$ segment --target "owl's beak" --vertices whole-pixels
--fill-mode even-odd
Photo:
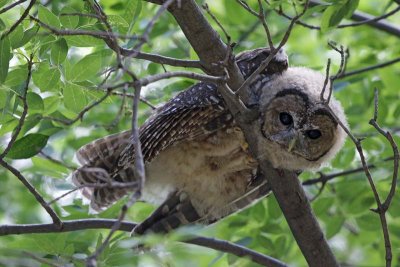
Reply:
[[[290,140],[288,148],[288,152],[291,152],[292,150],[295,146],[298,140],[298,136],[296,135]]]

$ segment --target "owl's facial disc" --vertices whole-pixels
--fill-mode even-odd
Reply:
[[[337,123],[326,108],[316,105],[311,105],[308,97],[301,92],[294,90],[284,90],[277,94],[275,98],[267,106],[264,114],[262,130],[265,137],[272,142],[278,144],[282,150],[280,152],[298,156],[309,161],[316,161],[325,155],[334,144],[334,139]],[[310,108],[313,106],[318,108]]]

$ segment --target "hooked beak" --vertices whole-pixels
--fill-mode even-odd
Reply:
[[[291,152],[292,150],[295,146],[298,140],[298,136],[296,135],[290,140],[288,148],[288,152]]]

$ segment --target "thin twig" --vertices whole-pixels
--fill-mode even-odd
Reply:
[[[38,24],[42,27],[48,30],[53,34],[57,36],[77,36],[82,35],[89,36],[100,39],[106,39],[110,37],[110,33],[102,31],[79,30],[77,29],[59,29],[51,26],[47,24],[32,16],[29,16],[31,20],[35,21]],[[116,33],[112,33],[115,38],[127,39],[130,40],[134,40],[141,39],[141,37],[135,36],[124,35]]]
[[[32,253],[27,251],[23,251],[22,254],[31,258],[34,260],[38,261],[38,262],[47,266],[56,267],[61,267],[61,265],[58,265],[53,262],[49,260],[38,256]]]
[[[66,164],[63,162],[54,158],[47,154],[46,154],[43,150],[38,153],[43,156],[45,158],[53,162],[70,170],[75,171],[77,168]]]
[[[0,159],[3,159],[8,153],[12,147],[18,136],[25,122],[26,117],[28,112],[28,108],[27,99],[26,99],[32,74],[33,58],[33,54],[31,54],[29,59],[27,59],[28,72],[24,87],[22,96],[20,97],[23,103],[23,110],[18,122],[18,124],[13,133],[11,139],[7,145],[7,146],[4,151],[0,154]]]
[[[122,182],[110,181],[112,182],[102,183],[86,183],[72,189],[55,198],[49,202],[47,203],[50,205],[69,195],[78,190],[85,188],[93,188],[97,189],[108,188],[113,188],[118,189],[116,188],[124,189],[132,187],[133,188],[138,186],[137,182]]]
[[[40,194],[36,190],[29,182],[21,173],[20,171],[19,171],[9,164],[2,159],[0,159],[0,165],[4,167],[4,168],[8,170],[16,176],[29,191],[46,211],[49,214],[53,221],[53,223],[59,227],[62,227],[62,222],[61,220],[55,212],[47,203]]]
[[[380,219],[384,240],[386,254],[385,258],[386,262],[386,267],[390,267],[392,260],[392,254],[390,237],[386,217],[386,212],[395,193],[396,183],[398,174],[399,160],[399,154],[397,146],[390,133],[385,131],[377,124],[378,110],[378,96],[377,91],[375,91],[374,112],[373,118],[370,120],[370,124],[389,141],[392,147],[394,155],[394,166],[392,183],[390,193],[383,204],[381,200],[379,194],[372,176],[364,154],[360,139],[356,138],[338,117],[334,113],[329,106],[327,102],[323,101],[332,115],[338,123],[354,143],[358,152],[363,168],[373,194],[377,207],[378,208],[371,210],[378,214]],[[344,49],[336,50],[334,51],[340,52],[343,59]],[[331,87],[336,76],[330,77],[331,83]]]
[[[235,255],[239,257],[246,257],[250,259],[254,262],[259,264],[263,266],[276,267],[287,267],[288,265],[278,260],[268,256],[251,250],[243,246],[232,243],[227,241],[214,239],[214,238],[196,237],[191,239],[183,242],[211,248],[216,250],[226,252]],[[212,240],[212,242],[209,241]]]
[[[140,51],[144,43],[148,42],[149,38],[149,35],[153,28],[155,23],[165,11],[175,0],[167,0],[161,5],[159,9],[153,17],[148,23],[145,28],[144,32],[142,35],[142,37],[139,42],[135,45],[134,50],[136,50]]]
[[[261,0],[258,0],[259,10],[259,12],[258,17],[262,24],[266,33],[267,37],[268,44],[271,50],[274,48],[273,42],[270,30],[268,25],[266,21],[266,17],[265,15],[263,6]]]
[[[54,117],[44,116],[43,119],[47,119],[61,123],[67,126],[69,126],[73,124],[79,120],[82,120],[84,115],[87,114],[85,113],[101,103],[111,94],[111,90],[108,90],[106,94],[104,95],[99,99],[95,101],[91,104],[87,106],[82,110],[79,113],[74,119],[67,120]]]
[[[372,17],[366,14],[364,14],[357,12],[354,13],[352,19],[356,19],[359,21],[355,22],[346,24],[341,24],[337,26],[335,27],[339,29],[350,27],[355,27],[363,25],[369,25],[374,26],[370,24],[378,23],[382,20],[387,18],[388,17],[393,15],[399,11],[400,11],[400,7],[398,7],[393,10],[383,15],[376,17]],[[321,30],[321,27],[305,23],[305,22],[301,21],[297,21],[296,24],[300,25],[309,29],[316,30]],[[393,32],[395,30],[391,29],[395,26],[389,27],[385,24],[382,23],[374,25],[381,30],[382,28],[387,31]],[[291,20],[292,18],[293,17],[286,14],[280,9],[275,9],[275,12],[279,15],[286,18]],[[312,1],[310,2],[314,2],[316,1]]]
[[[120,52],[122,56],[136,58],[150,61],[156,63],[168,65],[173,66],[181,67],[198,68],[202,69],[202,65],[201,65],[200,61],[190,60],[183,60],[160,55],[142,52],[135,50],[126,49],[121,47],[119,47]]]
[[[156,106],[155,106],[151,103],[145,98],[141,96],[140,99],[141,102],[147,105],[152,109],[153,109],[153,110],[157,108]],[[124,94],[120,92],[112,92],[112,95],[121,96],[122,98]],[[128,98],[133,98],[134,96],[134,94],[131,94],[127,93],[124,95]]]
[[[338,78],[339,79],[347,78],[347,77],[360,74],[364,72],[373,71],[371,70],[380,69],[389,66],[396,63],[400,62],[400,57],[389,61],[374,65],[363,68],[342,73]]]
[[[58,15],[63,16],[73,16],[86,17],[99,19],[99,16],[94,14],[82,13],[78,13],[74,12],[72,13],[61,13]]]
[[[225,77],[221,76],[214,76],[203,74],[191,72],[183,71],[177,71],[173,72],[169,72],[158,74],[157,74],[143,78],[139,80],[134,84],[136,85],[145,86],[151,83],[153,83],[163,79],[167,79],[175,77],[183,77],[201,81],[208,82],[216,84],[219,84],[225,81]]]
[[[240,95],[244,89],[248,87],[251,82],[266,68],[273,58],[286,43],[297,20],[305,13],[308,8],[309,0],[306,0],[304,7],[301,13],[294,17],[287,29],[284,36],[279,44],[276,48],[271,50],[269,55],[260,65],[243,83],[236,91],[235,93]]]
[[[117,114],[111,123],[105,127],[107,130],[111,130],[115,128],[118,124],[120,121],[125,108],[126,97],[126,93],[127,89],[125,88],[123,88],[122,99],[120,106],[120,107]]]
[[[34,4],[35,4],[36,0],[31,0],[28,6],[19,19],[11,26],[9,30],[5,31],[2,35],[0,39],[2,39],[4,38],[14,31],[18,26],[28,15],[30,11]]]
[[[231,41],[231,37],[230,36],[223,26],[216,17],[211,11],[207,3],[206,3],[202,5],[203,8],[216,23],[220,29],[221,29],[225,36],[227,40],[227,42],[229,45]]]
[[[28,0],[20,0],[18,1],[17,1],[5,7],[0,10],[0,14],[4,13],[16,6],[27,1]]]
[[[112,237],[112,236],[116,231],[120,229],[123,220],[126,214],[127,210],[126,205],[123,205],[119,218],[116,220],[112,226],[110,231],[106,238],[103,242],[96,250],[92,255],[87,258],[86,262],[86,266],[89,267],[93,267],[97,266],[97,258],[104,250],[110,241]]]

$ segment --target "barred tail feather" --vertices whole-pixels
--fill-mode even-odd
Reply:
[[[79,150],[76,155],[79,161],[83,166],[72,173],[72,180],[75,185],[82,188],[82,194],[87,198],[91,200],[91,207],[96,210],[100,210],[110,205],[128,193],[139,189],[139,184],[136,185],[135,182],[133,166],[130,166],[115,173],[112,173],[121,152],[129,143],[130,131],[125,131],[96,140],[86,145]],[[124,183],[128,184],[124,188]]]

